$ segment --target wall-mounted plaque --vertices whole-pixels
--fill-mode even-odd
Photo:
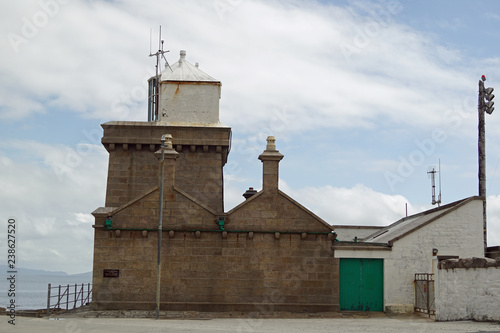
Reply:
[[[118,278],[119,276],[119,270],[117,269],[104,269],[103,273],[103,277],[108,278]]]

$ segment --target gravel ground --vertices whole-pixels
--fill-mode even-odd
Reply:
[[[198,315],[196,319],[168,319],[136,318],[86,317],[81,314],[74,314],[54,315],[49,318],[16,317],[15,325],[7,324],[8,317],[3,317],[0,322],[0,332],[35,333],[87,333],[106,332],[113,333],[142,332],[201,332],[205,333],[240,332],[256,333],[273,332],[293,333],[298,332],[328,332],[337,333],[361,332],[365,333],[376,332],[392,333],[417,332],[428,332],[437,333],[441,332],[458,333],[500,332],[500,323],[464,321],[460,322],[437,322],[424,316],[414,315],[405,316],[399,315],[390,316],[382,313],[374,314],[361,314],[338,314],[329,318],[302,318],[298,319],[286,318],[282,319],[272,318],[204,318]]]

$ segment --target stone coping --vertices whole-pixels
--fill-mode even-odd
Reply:
[[[500,268],[500,258],[493,259],[487,258],[482,258],[472,257],[474,258],[454,259],[450,259],[444,260],[438,263],[438,269],[455,269],[488,268],[493,267]]]

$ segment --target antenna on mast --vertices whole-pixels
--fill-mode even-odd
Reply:
[[[437,172],[433,166],[431,170],[427,172],[430,176],[431,180],[432,192],[432,205],[438,204],[438,208],[439,207],[441,203],[441,180],[440,163],[440,159],[439,162],[439,168]],[[439,190],[438,199],[436,200],[436,191],[435,177],[436,173],[439,173]]]
[[[164,54],[169,52],[169,50],[164,51],[163,49],[164,41],[161,37],[161,26],[159,26],[159,37],[158,50],[156,53],[152,53],[152,29],[150,29],[150,52],[149,57],[155,56],[157,58],[156,61],[157,74],[158,76],[159,65],[160,67],[160,62],[162,58],[164,59],[166,64],[165,67],[167,67],[167,66],[171,69],[166,58]]]
[[[152,28],[150,28],[150,57],[152,53]]]
[[[151,57],[156,56],[156,72],[155,76],[151,78],[148,82],[149,89],[148,106],[148,121],[157,121],[159,117],[158,116],[159,94],[160,76],[161,68],[160,70],[161,59],[165,59],[165,68],[168,66],[172,72],[172,70],[164,54],[170,50],[164,51],[163,46],[165,41],[161,39],[161,25],[159,28],[159,37],[158,50],[156,53],[152,53],[152,29],[150,29],[150,52],[149,56]]]
[[[440,163],[440,159],[438,160],[439,162],[438,166],[439,180],[439,189],[438,202],[438,206],[440,205],[441,201],[441,178]]]

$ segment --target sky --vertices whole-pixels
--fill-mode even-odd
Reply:
[[[155,74],[155,59],[148,55],[158,49],[158,33],[160,25],[168,62],[177,62],[180,50],[186,50],[188,62],[200,64],[200,69],[223,83],[220,104],[220,123],[232,127],[232,148],[224,172],[226,212],[244,200],[242,195],[248,187],[261,188],[262,165],[257,156],[265,149],[267,135],[275,136],[278,150],[285,156],[280,165],[280,188],[332,225],[388,225],[409,214],[414,214],[434,207],[431,203],[431,181],[427,172],[440,165],[442,204],[449,203],[478,194],[477,113],[478,81],[483,74],[487,76],[486,86],[500,89],[500,1],[426,1],[380,0],[376,1],[248,0],[195,0],[162,2],[145,0],[21,0],[0,2],[0,238],[6,239],[9,218],[16,221],[16,265],[27,268],[63,271],[73,274],[92,271],[93,231],[93,210],[104,205],[108,155],[100,143],[103,122],[114,120],[147,121],[147,79]],[[486,145],[488,217],[488,246],[500,245],[500,130],[499,111],[486,116]],[[7,254],[6,242],[1,241],[0,250]]]

